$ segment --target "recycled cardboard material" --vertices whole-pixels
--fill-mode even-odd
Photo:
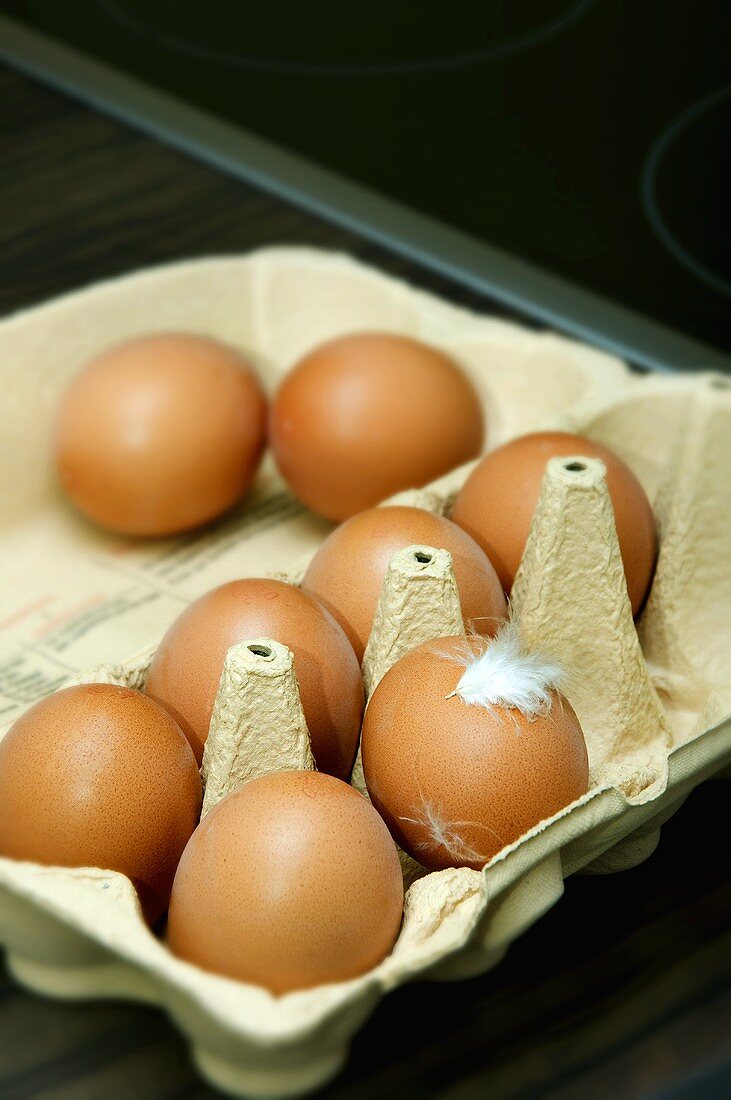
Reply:
[[[371,694],[386,671],[401,657],[420,644],[435,637],[464,633],[460,602],[449,552],[431,547],[410,546],[395,554],[391,561],[386,575],[363,660],[363,675],[367,693]]]
[[[330,528],[294,503],[267,463],[249,500],[216,526],[180,539],[145,544],[98,532],[76,516],[55,489],[47,455],[53,408],[66,381],[93,354],[114,341],[146,331],[181,329],[225,338],[252,355],[270,389],[298,356],[325,338],[356,329],[388,329],[433,342],[455,357],[474,380],[486,406],[490,447],[527,430],[558,428],[580,431],[613,448],[631,464],[653,501],[661,537],[656,579],[638,627],[632,623],[601,464],[578,456],[585,469],[567,472],[563,459],[550,464],[514,594],[515,611],[527,640],[553,650],[569,667],[568,695],[584,726],[593,763],[589,793],[499,853],[483,872],[462,868],[420,875],[405,865],[408,887],[401,935],[390,957],[359,979],[275,998],[265,990],[208,974],[174,957],[143,922],[133,886],[123,876],[101,869],[60,869],[0,859],[0,934],[13,973],[31,989],[61,997],[125,996],[165,1007],[186,1035],[203,1075],[234,1094],[281,1096],[307,1092],[342,1066],[352,1036],[388,989],[415,978],[463,978],[496,965],[510,944],[561,896],[565,876],[581,870],[602,874],[635,865],[652,852],[661,826],[695,786],[731,761],[731,388],[718,376],[636,378],[620,361],[571,341],[465,312],[341,257],[306,250],[272,249],[241,258],[204,260],[153,270],[97,286],[12,318],[0,328],[0,567],[6,580],[0,602],[0,714],[8,723],[36,698],[66,683],[101,679],[142,687],[155,644],[188,600],[232,577],[273,573],[298,582],[306,559]],[[219,691],[204,767],[210,802],[262,768],[312,765],[288,651],[269,639],[254,639],[230,650]],[[461,630],[449,556],[432,548],[408,548],[389,571],[363,666],[372,687],[396,657],[431,634]],[[470,465],[395,500],[447,514]],[[264,723],[257,738],[248,715]]]
[[[273,639],[261,638],[238,644],[228,650],[211,719],[209,735],[204,747],[201,775],[204,783],[203,816],[222,798],[251,779],[279,770],[314,770],[315,766],[306,723],[301,704],[292,654],[288,648]]]
[[[525,644],[550,654],[565,668],[567,677],[565,692],[576,712],[586,739],[594,780],[613,781],[631,797],[653,797],[667,782],[667,756],[673,738],[646,665],[632,616],[604,464],[595,458],[571,456],[549,460],[531,531],[512,591],[512,602]]]

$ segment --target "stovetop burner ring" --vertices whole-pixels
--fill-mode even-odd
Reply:
[[[506,39],[484,48],[440,57],[402,59],[390,62],[354,63],[294,61],[232,52],[181,37],[130,10],[122,0],[96,0],[98,6],[112,18],[137,34],[153,37],[161,47],[198,58],[202,61],[266,72],[305,76],[332,77],[373,77],[392,75],[406,75],[453,69],[475,64],[508,54],[529,50],[568,29],[594,7],[598,0],[569,0],[559,12],[533,28],[508,34]]]
[[[686,134],[691,126],[731,97],[731,85],[727,85],[694,103],[669,123],[653,143],[643,165],[641,177],[641,198],[648,220],[657,237],[678,262],[713,289],[722,295],[731,296],[731,279],[713,270],[687,247],[673,229],[662,209],[658,194],[658,178],[667,154],[677,140]],[[701,196],[695,196],[700,202]]]

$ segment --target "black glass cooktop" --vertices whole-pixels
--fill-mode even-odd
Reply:
[[[23,29],[11,35],[10,54],[28,67],[231,168],[391,243],[541,318],[656,366],[702,367],[728,364],[731,330],[731,5],[723,0],[480,0],[473,2],[327,4],[258,0],[236,3],[215,0],[84,0],[74,3],[10,0],[3,8]]]

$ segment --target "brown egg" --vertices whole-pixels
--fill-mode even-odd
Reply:
[[[244,641],[266,637],[281,642],[291,650],[313,752],[319,769],[345,779],[350,774],[358,742],[364,697],[359,665],[348,639],[333,617],[312,597],[291,584],[269,579],[244,579],[219,586],[192,603],[172,624],[158,647],[148,675],[146,692],[173,714],[189,740],[200,763],[225,657],[230,646]]]
[[[419,508],[389,506],[366,511],[346,521],[326,539],[312,560],[301,586],[322,602],[340,623],[351,642],[360,661],[363,657],[384,578],[393,555],[408,546],[418,544],[450,551],[465,621],[479,633],[492,634],[506,615],[506,601],[499,579],[487,556],[471,537],[449,520]]]
[[[380,681],[367,706],[362,735],[362,761],[369,795],[399,845],[430,870],[463,865],[479,869],[505,846],[588,791],[588,757],[581,729],[569,702],[552,686],[551,665],[542,677],[539,662],[518,655],[510,632],[501,632],[496,640],[448,638],[426,643],[399,660]],[[520,701],[520,706],[506,704],[507,698]]]
[[[655,562],[657,546],[653,511],[642,486],[625,463],[605,447],[584,437],[562,432],[540,432],[516,438],[488,454],[473,471],[457,497],[451,518],[475,539],[490,557],[507,592],[511,589],[526,543],[548,460],[555,457],[580,455],[599,458],[607,467],[607,484],[613,505],[619,544],[624,564],[629,596],[634,615],[638,613],[649,588]]]
[[[75,505],[90,518],[113,531],[136,536],[162,536],[190,529],[221,515],[246,493],[256,472],[265,442],[266,400],[253,370],[237,351],[215,340],[187,334],[158,334],[131,340],[106,351],[70,382],[58,409],[55,437],[55,457],[60,483]]]
[[[207,970],[268,988],[275,994],[353,978],[376,966],[392,949],[399,931],[403,904],[402,876],[396,849],[381,818],[363,796],[349,785],[319,772],[277,772],[252,781],[223,799],[206,815],[185,849],[174,883],[168,925],[169,946],[175,954]]]
[[[201,804],[201,783],[194,756],[184,736],[170,715],[148,698],[127,688],[103,684],[89,684],[63,689],[38,702],[17,720],[0,744],[0,855],[14,859],[68,867],[95,867],[124,873],[134,882],[147,918],[153,923],[167,907],[177,863],[197,823]]]
[[[474,388],[456,364],[442,352],[410,338],[385,333],[361,333],[341,337],[317,348],[300,361],[283,381],[274,400],[270,421],[270,435],[277,466],[297,497],[317,513],[339,522],[403,489],[419,487],[480,453],[484,432],[482,408]]]

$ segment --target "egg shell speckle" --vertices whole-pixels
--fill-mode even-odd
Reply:
[[[453,693],[465,668],[466,639],[454,637],[425,643],[397,662],[383,678],[369,701],[363,726],[362,762],[369,795],[397,842],[411,856],[431,869],[463,865],[479,869],[505,846],[588,790],[588,757],[581,728],[568,700],[553,691],[550,712],[529,719],[513,708],[470,706]]]
[[[397,506],[390,506],[366,511],[346,521],[328,536],[313,558],[302,582],[302,587],[320,600],[341,624],[361,661],[369,637],[384,578],[393,555],[411,545],[418,544],[446,550],[451,554],[465,624],[481,633],[492,634],[506,615],[506,600],[498,577],[488,557],[469,535],[451,521],[420,508]]]
[[[570,456],[597,457],[605,464],[607,485],[611,497],[633,614],[637,615],[648,591],[657,554],[657,541],[652,507],[640,483],[626,464],[607,448],[584,437],[564,432],[539,432],[518,437],[489,453],[472,472],[457,496],[451,518],[472,536],[489,556],[499,575],[506,592],[510,592],[526,544],[548,461],[553,457]]]
[[[254,638],[270,637],[291,649],[303,708],[318,769],[345,778],[349,775],[356,752],[364,701],[364,691],[358,662],[346,635],[327,610],[311,596],[292,585],[277,580],[252,578],[222,584],[193,602],[173,623],[158,646],[147,677],[146,691],[176,718],[191,744],[200,763],[225,657],[230,646]]]
[[[63,689],[40,701],[19,718],[0,744],[0,855],[55,866],[89,866],[122,872],[135,884],[148,920],[153,921],[166,909],[178,860],[198,821],[202,791],[194,756],[184,735],[168,713],[140,693],[114,685],[89,684]]]
[[[368,801],[350,786],[320,772],[276,772],[250,782],[221,801],[208,813],[188,844],[176,875],[168,924],[170,950],[202,968],[266,987],[276,994],[357,976],[379,963],[392,948],[399,930],[403,905],[403,883],[396,849],[385,825]]]

